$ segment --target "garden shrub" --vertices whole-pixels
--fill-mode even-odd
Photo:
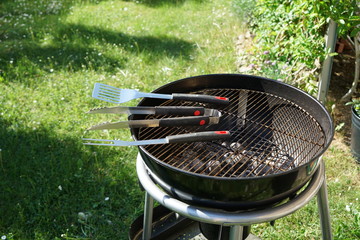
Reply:
[[[326,1],[308,0],[260,0],[256,1],[246,0],[235,0],[234,4],[240,17],[246,22],[248,28],[254,37],[252,47],[242,51],[239,58],[243,67],[239,71],[260,75],[267,77],[279,79],[306,90],[311,94],[315,94],[317,90],[317,77],[322,63],[329,52],[325,47],[325,43],[324,36],[327,28],[328,22],[332,19],[338,23],[338,36],[343,37],[347,35],[355,35],[360,27],[356,27],[360,22],[358,7],[355,0]],[[244,66],[245,61],[248,65]]]

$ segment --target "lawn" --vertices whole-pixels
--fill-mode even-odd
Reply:
[[[105,1],[85,0],[81,1],[29,0],[3,0],[0,4],[0,210],[0,235],[10,239],[126,239],[129,226],[143,210],[143,194],[138,185],[135,169],[136,148],[126,147],[122,148],[92,147],[82,145],[82,137],[131,140],[129,130],[90,132],[86,131],[87,127],[115,117],[84,114],[91,108],[110,105],[90,97],[94,83],[99,82],[125,88],[135,88],[144,91],[151,91],[166,83],[190,76],[214,73],[237,73],[235,45],[239,35],[243,32],[242,24],[237,17],[230,1],[212,0],[181,0]],[[359,218],[359,165],[355,164],[348,147],[341,140],[341,135],[337,134],[337,140],[331,146],[324,157],[326,163],[333,228],[336,239],[356,239],[359,235],[360,222]],[[315,199],[308,206],[292,215],[277,221],[274,228],[267,223],[254,226],[252,231],[264,239],[320,239],[320,231]],[[125,105],[134,106],[138,101],[132,101]]]

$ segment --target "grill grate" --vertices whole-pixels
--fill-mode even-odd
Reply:
[[[176,168],[197,174],[219,177],[228,177],[232,178],[264,176],[288,171],[306,163],[323,150],[325,142],[325,136],[320,126],[314,118],[298,105],[284,98],[267,93],[243,89],[207,89],[193,93],[215,95],[230,98],[230,104],[225,107],[214,106],[209,104],[200,104],[206,107],[219,109],[222,114],[219,124],[199,127],[182,127],[140,128],[138,140],[162,138],[171,135],[181,134],[190,132],[216,130],[227,130],[231,132],[231,139],[227,141],[221,141],[145,146],[146,151],[151,155],[164,163]],[[168,100],[161,105],[192,106],[192,102]],[[158,116],[148,115],[147,118],[164,117],[176,117],[174,116]]]

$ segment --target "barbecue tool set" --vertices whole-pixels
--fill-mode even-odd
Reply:
[[[221,116],[221,112],[215,109],[193,106],[163,106],[147,107],[143,106],[135,107],[115,106],[117,107],[107,107],[91,109],[88,114],[125,114],[132,115],[136,114],[143,115],[164,115],[165,117],[157,119],[151,119],[135,120],[112,122],[106,122],[91,126],[88,130],[118,129],[122,128],[161,127],[201,126],[218,124]],[[177,100],[215,104],[220,105],[225,105],[229,104],[229,98],[202,94],[185,94],[179,93],[167,94],[145,93],[130,89],[121,89],[100,83],[96,83],[92,95],[94,98],[108,102],[119,104],[138,98],[154,98],[170,100]],[[205,131],[203,132],[198,132],[175,135],[171,135],[164,138],[138,141],[128,141],[101,139],[83,138],[85,145],[123,146],[134,146],[160,144],[177,143],[208,141],[230,138],[230,131]],[[183,117],[166,117],[171,115]]]

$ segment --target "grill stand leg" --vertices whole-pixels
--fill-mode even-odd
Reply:
[[[223,213],[206,209],[200,208],[202,215],[194,214],[199,212],[191,206],[170,197],[160,190],[151,180],[140,157],[137,158],[137,171],[141,184],[146,191],[144,213],[143,240],[150,240],[152,229],[153,203],[154,199],[162,203],[166,207],[187,217],[193,218],[197,220],[202,217],[209,223],[214,224],[226,223],[231,224],[252,224],[271,221],[285,216],[299,209],[309,202],[317,194],[318,204],[318,209],[320,216],[323,240],[332,240],[331,227],[326,185],[324,163],[321,161],[320,167],[314,175],[307,189],[302,192],[298,197],[289,202],[270,210],[262,210],[246,213],[246,215],[236,215],[230,214],[227,216],[223,216]],[[243,236],[244,226],[235,225],[230,227],[230,240],[243,240]],[[164,198],[168,199],[164,204]],[[192,208],[192,212],[188,210]],[[214,216],[211,218],[208,216]],[[258,216],[264,216],[261,218]]]
[[[243,233],[244,227],[242,226],[236,225],[234,225],[230,227],[229,240],[243,240]]]
[[[152,230],[152,226],[153,210],[154,200],[145,190],[145,200],[144,211],[143,228],[142,239],[145,240],[149,240],[151,237]]]
[[[317,194],[318,209],[320,217],[321,226],[322,232],[322,236],[323,240],[332,240],[333,238],[331,228],[330,216],[328,202],[328,198],[326,181],[325,172],[324,175],[324,179],[322,185],[319,190]]]

